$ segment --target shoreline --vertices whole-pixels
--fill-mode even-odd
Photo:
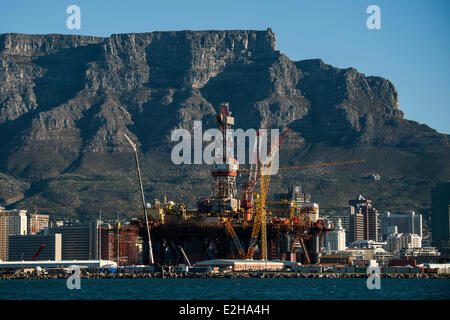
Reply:
[[[287,279],[327,278],[325,279],[340,278],[368,278],[367,273],[309,273],[287,272],[238,272],[216,273],[192,273],[157,272],[153,273],[117,273],[113,274],[103,273],[81,273],[81,279],[178,279],[235,279],[264,278]],[[70,275],[65,273],[43,274],[17,273],[19,274],[0,274],[0,280],[16,280],[61,279],[68,279]],[[383,279],[389,278],[398,279],[450,279],[450,274],[404,273],[381,273],[380,276]]]

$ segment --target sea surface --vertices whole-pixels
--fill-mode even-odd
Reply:
[[[446,299],[450,299],[450,279],[381,279],[380,289],[368,290],[366,283],[367,279],[362,278],[322,279],[81,279],[81,289],[68,290],[65,279],[51,280],[0,280],[0,299],[103,299],[168,299],[172,300],[181,299],[245,299],[279,299],[283,300],[314,299],[344,299],[348,300],[357,299]]]

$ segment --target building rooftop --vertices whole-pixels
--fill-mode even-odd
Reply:
[[[282,264],[285,266],[297,266],[300,264],[296,262],[285,261],[281,260],[261,260],[239,259],[214,259],[212,260],[208,260],[196,262],[197,267],[198,266],[219,265],[224,265],[247,264],[252,264],[264,265],[266,264],[271,265],[278,264],[276,265]]]
[[[329,255],[325,255],[320,258],[347,258],[348,256],[344,254],[331,254]]]

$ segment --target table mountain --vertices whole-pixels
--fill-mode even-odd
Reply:
[[[184,201],[193,207],[198,197],[210,195],[211,176],[206,165],[172,165],[170,158],[170,133],[175,128],[192,128],[194,120],[202,120],[204,129],[215,127],[214,118],[221,102],[228,102],[236,120],[236,128],[292,128],[282,147],[281,165],[295,165],[365,158],[365,164],[303,170],[292,170],[272,180],[272,192],[279,192],[289,184],[299,184],[324,206],[344,206],[355,194],[362,193],[381,209],[400,210],[428,208],[429,204],[429,190],[433,183],[450,178],[449,162],[450,158],[449,135],[439,133],[426,125],[407,120],[399,107],[398,93],[391,81],[375,76],[366,76],[353,68],[341,69],[329,65],[319,59],[293,61],[276,49],[276,35],[269,29],[265,31],[238,30],[228,31],[188,31],[118,34],[105,38],[91,36],[4,34],[0,36],[0,205],[21,208],[70,206],[74,208],[55,210],[54,215],[72,214],[85,219],[100,212],[113,215],[122,212],[134,217],[139,203],[133,158],[130,148],[123,136],[124,132],[137,141],[142,162],[147,199],[152,201],[165,195],[173,201]],[[365,178],[372,173],[381,174],[381,181],[370,181]]]

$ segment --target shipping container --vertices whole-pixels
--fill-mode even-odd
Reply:
[[[312,266],[310,272],[313,273],[321,273],[323,271],[322,267],[318,266]]]
[[[401,274],[409,273],[410,273],[410,272],[412,268],[408,267],[396,267],[397,271],[397,273],[403,273]]]
[[[212,270],[211,267],[188,267],[187,270],[189,272],[197,273],[201,273],[208,272]]]
[[[418,267],[415,267],[411,268],[411,273],[423,273],[423,269]]]
[[[113,274],[117,272],[117,268],[100,268],[101,273],[102,272],[104,272],[108,273]]]
[[[433,273],[437,274],[439,271],[439,269],[437,268],[427,268],[423,271],[426,273]]]
[[[396,273],[396,268],[394,267],[384,267],[382,271],[382,272],[387,273]]]
[[[346,267],[346,272],[349,273],[354,273],[355,271],[355,267]]]
[[[417,266],[417,261],[414,259],[394,259],[389,261],[389,266],[408,266],[406,265],[415,266],[413,267]]]
[[[346,271],[346,267],[335,267],[332,269],[334,269],[333,271],[337,273],[345,273]]]

